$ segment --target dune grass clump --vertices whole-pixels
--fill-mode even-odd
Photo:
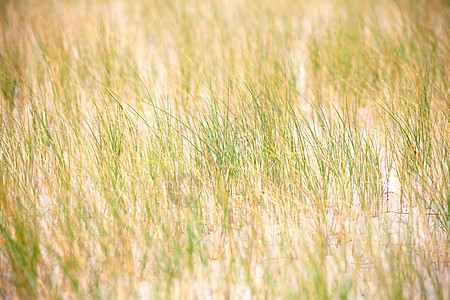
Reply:
[[[87,1],[22,0],[0,2],[0,297],[7,299],[153,299],[157,298],[308,299],[448,299],[450,292],[449,244],[450,216],[450,130],[449,69],[450,7],[446,1],[343,1],[253,1],[218,0],[132,1],[110,0]]]

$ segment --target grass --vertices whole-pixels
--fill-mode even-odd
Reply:
[[[0,297],[7,299],[91,299],[216,298],[371,299],[449,299],[450,164],[449,37],[450,7],[446,1],[288,1],[69,1],[1,1],[0,28]]]

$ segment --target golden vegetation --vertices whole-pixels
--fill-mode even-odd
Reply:
[[[449,162],[450,142],[449,59],[450,7],[446,1],[330,1],[182,0],[168,1],[51,1],[25,0],[0,2],[0,297],[8,299],[113,298],[214,298],[389,299],[414,298],[447,299],[450,294],[449,243],[450,215]]]

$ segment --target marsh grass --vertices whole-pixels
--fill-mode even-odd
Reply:
[[[449,299],[450,166],[449,37],[450,8],[445,1],[226,1],[28,1],[2,1],[0,28],[0,295],[4,298],[99,298],[291,298],[295,299],[410,298]]]

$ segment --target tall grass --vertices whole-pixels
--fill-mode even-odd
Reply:
[[[450,9],[446,1],[245,1],[50,1],[2,1],[0,19],[0,294],[2,298],[94,298],[98,299],[125,298],[291,298],[319,299],[378,298],[389,299],[416,298],[449,299],[450,168],[449,33]]]

